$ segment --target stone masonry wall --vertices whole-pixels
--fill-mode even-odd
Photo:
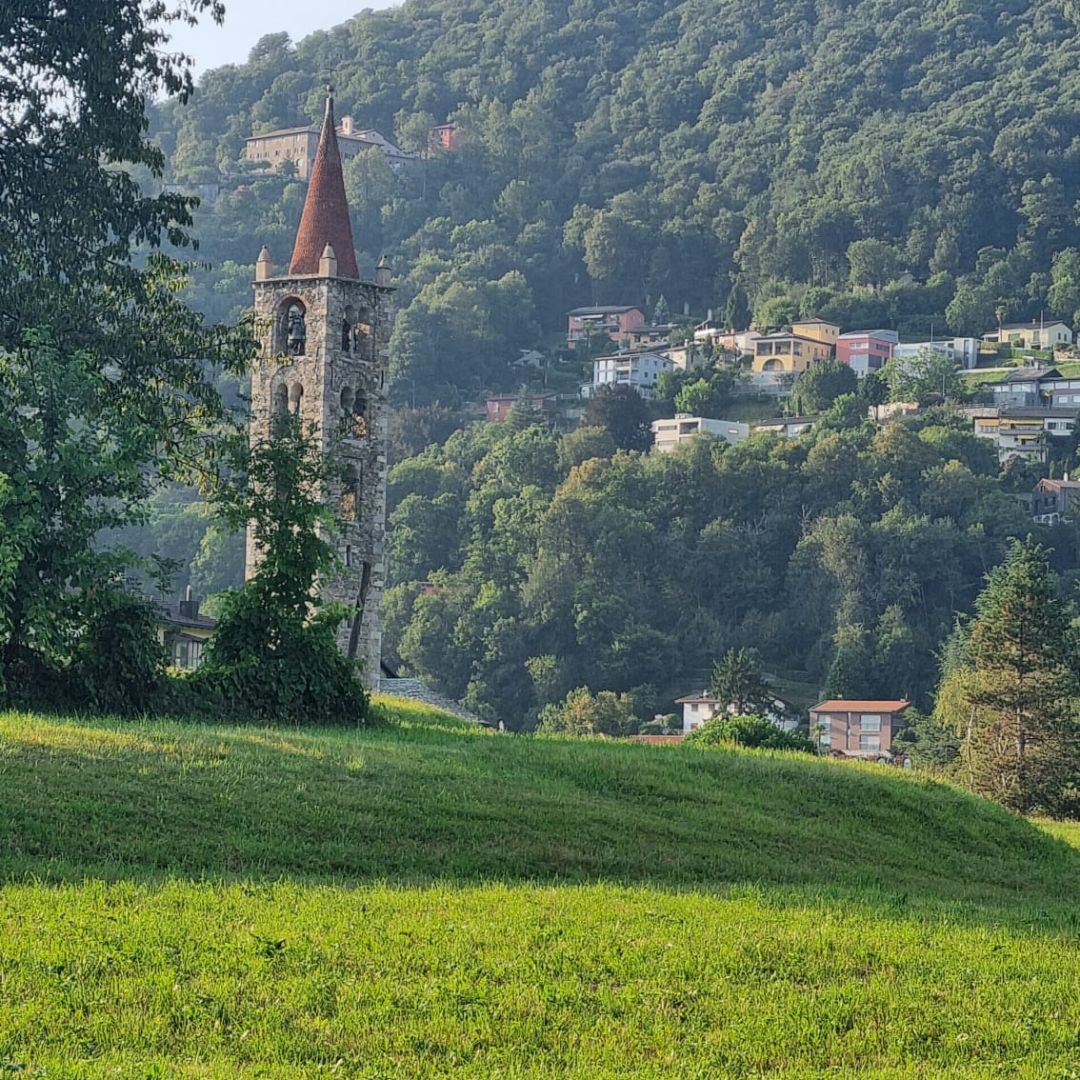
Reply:
[[[253,442],[270,437],[274,412],[286,405],[319,430],[325,451],[332,449],[342,460],[342,480],[327,492],[327,499],[335,508],[340,525],[336,540],[342,569],[339,575],[321,585],[322,595],[356,608],[366,562],[372,570],[361,626],[352,618],[339,635],[343,652],[363,660],[365,682],[374,687],[380,675],[382,594],[385,586],[386,451],[387,429],[386,393],[393,289],[384,285],[334,277],[292,277],[261,280],[255,283],[255,311],[262,350],[252,374],[251,437]],[[288,309],[298,300],[305,309],[306,338],[303,356],[288,355]],[[250,578],[259,559],[249,530],[245,572]],[[350,330],[348,351],[343,340],[346,324]]]

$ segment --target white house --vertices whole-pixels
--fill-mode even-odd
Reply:
[[[660,353],[647,351],[635,353],[624,353],[598,358],[593,362],[593,374],[592,389],[593,393],[603,385],[625,385],[633,387],[644,398],[648,400],[654,397],[656,382],[662,372],[674,370],[674,364],[670,358]]]
[[[661,453],[670,453],[679,445],[698,435],[705,434],[718,438],[730,443],[738,443],[748,438],[750,434],[749,424],[679,414],[673,419],[665,419],[652,422],[651,426],[654,439],[654,449]]]
[[[901,343],[896,346],[893,353],[894,358],[910,358],[925,350],[944,353],[954,364],[965,369],[974,369],[978,362],[980,343],[978,339],[958,337],[956,338],[935,340],[912,343]]]
[[[781,417],[754,422],[753,429],[754,433],[771,433],[787,438],[795,438],[801,436],[811,429],[818,417]]]
[[[676,704],[682,706],[683,712],[682,734],[688,735],[718,714],[725,712],[729,715],[735,715],[736,711],[734,704],[725,705],[706,689],[699,694],[677,699]],[[774,698],[771,706],[766,715],[781,731],[796,731],[800,725],[798,719],[792,717],[787,704],[778,698]]]

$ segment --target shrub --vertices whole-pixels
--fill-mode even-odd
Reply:
[[[582,736],[607,736],[620,737],[637,733],[640,722],[635,714],[633,700],[628,694],[617,694],[611,691],[602,691],[593,696],[587,688],[582,687],[571,691],[562,703],[546,706],[540,711],[539,729],[542,733],[568,734]]]
[[[734,746],[815,753],[815,746],[806,736],[798,732],[783,731],[767,718],[755,715],[743,716],[716,716],[687,736],[686,742],[705,747]]]
[[[303,620],[267,601],[257,579],[243,589],[225,596],[220,624],[206,650],[204,661],[189,683],[225,705],[230,721],[300,725],[362,723],[367,715],[368,699],[359,678],[359,665],[342,655],[335,637],[342,618],[342,610],[332,605],[321,608],[311,620]]]
[[[95,711],[124,715],[135,715],[152,711],[161,706],[161,694],[165,686],[166,651],[158,636],[158,622],[149,603],[117,589],[104,591],[76,647],[72,662],[66,673],[70,699]]]
[[[340,524],[322,496],[341,480],[341,463],[335,454],[324,455],[315,428],[303,426],[296,415],[279,416],[270,439],[239,448],[235,479],[214,493],[226,524],[238,530],[249,523],[260,558],[254,576],[239,590],[222,597],[218,627],[191,685],[220,700],[230,720],[293,724],[355,724],[364,721],[369,701],[359,680],[359,665],[338,652],[336,633],[349,612],[343,605],[324,602],[316,585],[339,570],[331,540]]]

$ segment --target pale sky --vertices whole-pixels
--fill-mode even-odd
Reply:
[[[303,0],[299,3],[294,0],[225,0],[226,11],[225,22],[221,27],[205,17],[193,30],[185,27],[174,29],[171,47],[191,55],[197,61],[196,76],[213,67],[245,61],[252,47],[265,34],[287,31],[294,42],[317,30],[327,29],[340,24],[366,8],[379,9],[393,6],[398,0]]]

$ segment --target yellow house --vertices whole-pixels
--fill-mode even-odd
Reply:
[[[198,601],[193,599],[189,588],[185,597],[175,607],[164,602],[155,604],[155,613],[158,625],[158,639],[166,647],[168,666],[192,671],[199,667],[203,658],[203,648],[212,636],[217,625],[216,620],[201,614]]]
[[[1006,344],[1015,348],[1038,350],[1048,350],[1067,347],[1073,343],[1073,333],[1067,324],[1057,321],[1043,323],[1033,322],[1029,323],[1003,324],[1000,333],[996,331],[984,335],[984,341]]]
[[[834,346],[820,340],[793,332],[766,336],[758,339],[755,344],[753,367],[754,373],[801,373],[809,367],[832,357],[834,353]]]
[[[828,345],[834,351],[829,355],[835,355],[835,350],[841,327],[826,320],[818,319],[809,319],[797,322],[792,325],[792,334]]]

